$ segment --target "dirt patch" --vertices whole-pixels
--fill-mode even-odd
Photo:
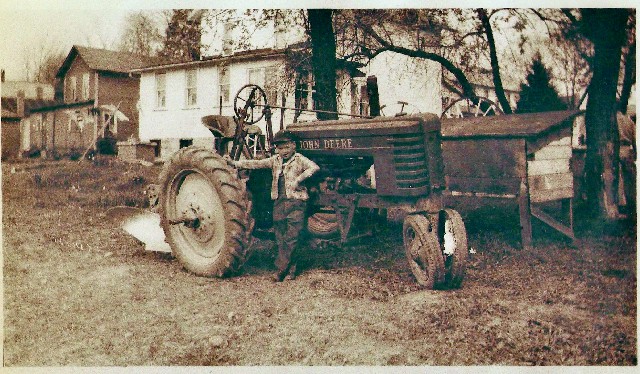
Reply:
[[[472,254],[462,289],[445,291],[422,291],[411,274],[403,254],[399,222],[390,222],[384,233],[342,249],[331,247],[305,248],[304,273],[294,281],[275,285],[269,281],[275,254],[271,241],[258,240],[240,276],[226,279],[201,278],[188,273],[170,256],[145,252],[141,244],[101,219],[106,208],[117,205],[145,207],[144,186],[156,178],[159,168],[125,164],[109,159],[98,162],[59,162],[10,172],[12,165],[3,165],[4,366],[328,365],[637,365],[635,225],[594,237],[584,232],[581,246],[574,247],[555,235],[541,235],[538,226],[534,250],[519,249],[517,236],[504,223],[512,219],[484,214],[480,220],[465,214]]]

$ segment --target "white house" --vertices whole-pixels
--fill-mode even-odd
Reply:
[[[133,70],[141,75],[139,110],[139,139],[144,142],[153,142],[160,145],[156,149],[156,156],[165,159],[181,147],[194,144],[213,148],[213,136],[201,123],[201,117],[214,114],[233,116],[234,97],[240,88],[247,84],[256,84],[265,88],[269,105],[313,109],[313,76],[308,73],[292,73],[286,69],[286,52],[295,48],[296,43],[304,38],[304,29],[271,23],[252,33],[249,43],[239,43],[241,35],[238,25],[248,21],[240,15],[238,19],[225,22],[211,22],[204,27],[202,43],[205,47],[201,54],[214,56],[191,62],[150,67]],[[442,67],[433,61],[415,59],[385,51],[364,67],[345,64],[338,72],[338,112],[353,114],[368,114],[368,99],[366,95],[366,76],[376,76],[383,115],[394,115],[402,110],[406,113],[425,112],[440,114],[442,110]],[[316,115],[311,112],[302,112],[298,118],[294,110],[281,110],[274,107],[272,122],[275,131],[295,121],[315,120]],[[265,132],[264,119],[256,124]],[[407,102],[404,106],[398,102]]]
[[[245,84],[255,84],[265,89],[268,102],[272,105],[282,106],[283,100],[286,107],[313,109],[313,82],[307,75],[297,87],[294,83],[295,77],[288,75],[285,66],[285,50],[263,49],[216,56],[202,60],[183,63],[153,66],[132,71],[140,74],[139,129],[139,139],[143,142],[154,142],[159,144],[156,155],[164,160],[181,147],[193,144],[213,148],[213,136],[202,124],[201,118],[208,115],[234,116],[234,96]],[[338,73],[339,98],[338,111],[346,113],[358,113],[361,87],[366,84],[363,74],[354,69],[344,69]],[[295,110],[284,110],[284,118],[280,109],[274,108],[272,120],[274,132],[280,128],[281,120],[285,128],[287,124],[294,122]],[[312,120],[316,117],[314,113],[307,112],[298,116],[297,121]],[[264,119],[255,124],[265,133],[266,123]],[[294,106],[297,101],[300,106]]]

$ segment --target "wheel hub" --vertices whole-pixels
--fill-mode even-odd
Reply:
[[[204,212],[198,204],[192,202],[187,210],[183,211],[182,214],[185,218],[183,223],[185,227],[191,230],[191,234],[196,241],[203,243],[205,243],[212,239],[215,233],[215,226],[209,214],[205,214]]]

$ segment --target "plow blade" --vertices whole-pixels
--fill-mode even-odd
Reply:
[[[160,215],[143,209],[124,206],[119,207],[112,207],[105,212],[105,217],[113,223],[118,225],[126,232],[144,244],[147,251],[171,253],[171,249],[165,240],[165,235],[160,223]]]

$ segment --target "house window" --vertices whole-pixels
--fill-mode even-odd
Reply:
[[[266,87],[266,72],[265,68],[251,68],[247,70],[248,80],[248,84],[253,84],[262,87],[264,90]],[[258,102],[256,103],[260,104],[264,103]]]
[[[265,85],[264,87],[267,98],[267,102],[272,106],[275,105],[279,105],[278,101],[278,84],[277,77],[278,79],[277,71],[277,67],[267,67],[265,71]]]
[[[83,77],[82,84],[82,97],[84,100],[88,100],[89,98],[89,73],[84,73],[82,79]]]
[[[278,95],[277,68],[274,66],[263,68],[253,68],[248,70],[248,83],[257,85],[261,87],[265,90],[267,101],[270,105],[280,105],[277,101]]]
[[[108,135],[113,135],[117,134],[117,123],[112,113],[110,113],[106,112],[105,114],[104,112],[104,117],[105,133]]]
[[[156,90],[157,94],[156,99],[156,108],[166,108],[166,73],[162,72],[163,73],[156,73]]]
[[[197,70],[186,70],[186,103],[187,107],[191,107],[196,106],[197,102]]]
[[[226,67],[221,67],[219,71],[219,92],[220,102],[224,105],[229,104],[230,98],[230,78],[229,69]]]
[[[370,115],[370,113],[369,98],[366,85],[362,85],[364,86],[360,86],[360,94],[358,99],[359,113],[357,114],[368,116]]]
[[[161,150],[161,140],[159,139],[151,139],[150,142],[154,147],[154,157],[158,158],[159,156],[160,158]]]
[[[307,73],[303,73],[298,76],[296,86],[295,97],[296,103],[296,107],[300,109],[309,109],[313,110],[316,106],[314,100],[315,87],[311,78],[311,75]]]
[[[75,76],[71,76],[69,80],[69,89],[71,101],[77,101],[78,97],[77,96],[77,81]]]
[[[189,146],[193,145],[193,139],[180,139],[179,142],[179,147],[182,148],[189,147]]]

